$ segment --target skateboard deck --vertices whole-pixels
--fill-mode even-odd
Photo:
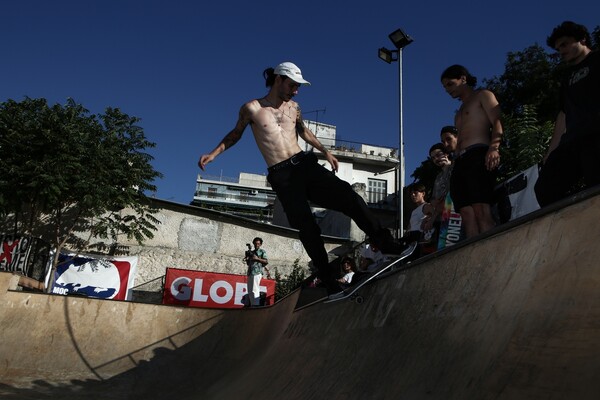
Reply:
[[[384,254],[392,259],[383,263],[377,271],[358,273],[356,284],[350,286],[344,291],[336,295],[343,296],[340,299],[346,298],[352,296],[356,290],[360,289],[363,285],[379,276],[383,272],[388,271],[393,267],[412,254],[417,246],[417,242],[413,242],[399,255]],[[293,311],[298,311],[302,309],[324,301],[329,302],[339,300],[329,295],[324,287],[311,287],[310,284],[316,276],[316,274],[312,274],[301,283],[301,291],[296,305]],[[332,261],[330,264],[337,262],[341,259],[341,257]],[[358,248],[364,241],[354,248]],[[350,294],[346,295],[347,292],[351,292]]]
[[[350,298],[358,303],[362,303],[362,297],[357,294],[357,291],[383,273],[400,264],[401,262],[412,254],[416,248],[418,244],[417,242],[412,242],[401,254],[386,262],[375,271],[373,272],[367,272],[363,273],[356,278],[358,278],[357,282],[353,284],[341,292],[328,296],[328,298],[323,301],[326,303],[330,303]]]

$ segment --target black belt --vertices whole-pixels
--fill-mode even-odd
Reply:
[[[306,154],[303,150],[288,159],[268,167],[268,171],[270,172],[274,172],[281,169],[299,164],[305,157],[307,153]]]

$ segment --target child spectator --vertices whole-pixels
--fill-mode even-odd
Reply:
[[[357,272],[356,265],[353,259],[349,257],[344,257],[341,262],[341,268],[343,276],[337,280],[341,285],[350,285],[352,281],[353,275]]]

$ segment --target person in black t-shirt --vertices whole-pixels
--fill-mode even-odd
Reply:
[[[569,67],[561,82],[560,103],[560,111],[556,119],[552,138],[535,186],[535,192],[539,204],[543,207],[565,197],[581,188],[580,183],[582,179],[585,188],[600,184],[600,53],[591,50],[590,46],[591,40],[589,32],[585,26],[570,21],[566,21],[555,28],[547,40],[547,44],[559,53],[562,59]]]

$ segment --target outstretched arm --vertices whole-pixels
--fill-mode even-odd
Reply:
[[[304,141],[323,153],[325,157],[331,166],[333,171],[338,172],[339,163],[337,159],[330,153],[310,130],[305,126],[301,113],[299,105],[297,111],[296,132]]]
[[[205,170],[205,165],[211,162],[220,154],[237,143],[241,138],[246,127],[251,122],[249,109],[246,103],[240,110],[238,119],[234,129],[230,131],[210,153],[202,155],[198,163],[199,167],[203,170]]]

